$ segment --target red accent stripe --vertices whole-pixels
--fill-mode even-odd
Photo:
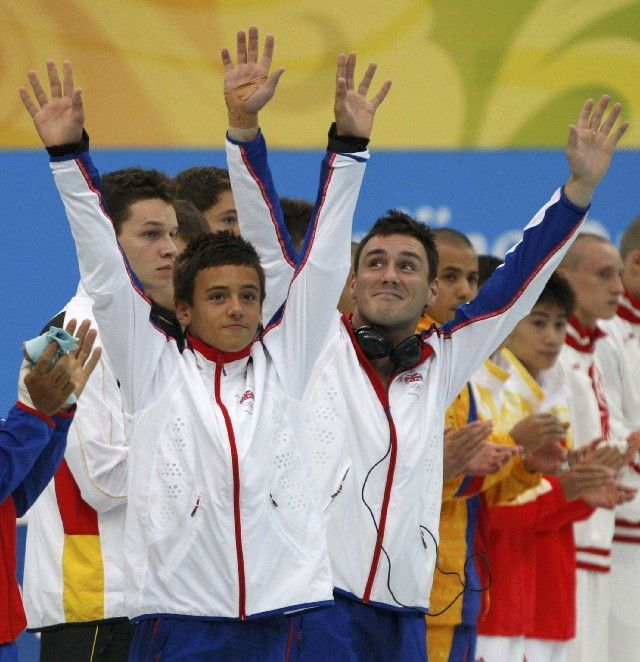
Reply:
[[[605,567],[590,563],[585,562],[577,561],[576,565],[577,569],[582,569],[602,573],[610,573],[610,567]]]
[[[319,218],[326,199],[327,191],[334,173],[332,166],[337,155],[333,153],[329,159],[329,165],[330,169],[323,187],[315,217],[311,219],[313,229],[307,245],[307,249],[304,256],[301,257],[297,266],[291,265],[296,266],[294,274],[289,287],[290,288],[293,281],[297,277],[307,261],[310,252],[314,242]],[[275,328],[282,322],[283,315],[280,315],[275,322],[271,323],[264,330],[263,335]],[[283,254],[286,258],[286,251],[283,250]]]
[[[18,408],[35,416],[39,418],[49,425],[52,428],[56,429],[56,423],[51,417],[44,413],[21,402],[17,402],[16,405]]]
[[[591,547],[576,547],[576,552],[583,552],[600,556],[609,557],[611,554],[611,550],[607,549]]]
[[[76,410],[76,405],[74,404],[71,409],[65,410],[60,410],[56,412],[55,416],[61,418],[73,418],[75,414]]]
[[[362,598],[365,603],[369,601],[382,548],[395,466],[397,453],[397,435],[395,425],[389,407],[388,392],[370,361],[365,355],[355,337],[351,321],[351,315],[343,315],[341,319],[348,333],[360,364],[367,375],[384,410],[389,424],[391,449],[384,494],[381,509],[375,548],[366,587]],[[421,356],[416,365],[425,361],[433,352],[433,348],[423,342]],[[393,380],[395,374],[390,375],[389,385]]]
[[[616,519],[615,522],[616,527],[621,526],[619,527],[628,528],[633,528],[640,529],[640,522],[633,522],[628,520],[622,519]]]
[[[221,375],[223,367],[222,363],[217,363],[216,367],[215,382],[215,395],[216,401],[223,415],[228,435],[232,462],[233,484],[234,516],[236,550],[238,570],[239,586],[239,616],[242,621],[246,618],[246,611],[245,580],[240,509],[240,480],[239,463],[237,449],[233,427],[228,411],[221,399]]]
[[[97,512],[83,500],[79,488],[68,467],[64,458],[54,478],[56,497],[65,535],[99,535],[98,518]]]
[[[620,535],[615,535],[613,539],[614,542],[631,543],[640,544],[640,535],[639,537]]]
[[[284,662],[289,662],[291,658],[292,645],[293,641],[295,619],[291,617],[291,621],[290,625],[285,654]]]
[[[366,604],[369,600],[382,548],[388,508],[397,453],[397,438],[395,426],[389,410],[387,391],[373,366],[360,347],[356,339],[350,322],[347,317],[343,316],[342,320],[346,327],[360,363],[368,377],[381,404],[386,414],[389,425],[391,449],[383,499],[381,507],[380,518],[370,571],[363,596],[363,600]]]
[[[337,155],[332,153],[328,160],[328,173],[324,183],[317,207],[315,218],[312,219],[313,227],[312,234],[307,244],[307,249],[305,255],[301,257],[297,266],[294,278],[295,279],[308,260],[308,257],[314,242],[320,216],[326,200],[327,192],[333,177],[334,172],[333,165]]]
[[[239,146],[240,155],[248,171],[260,190],[263,200],[268,208],[273,226],[274,225],[283,256],[289,265],[295,268],[296,265],[289,255],[282,237],[279,224],[276,213],[274,209],[263,182],[255,171],[247,155],[246,148],[242,146]]]

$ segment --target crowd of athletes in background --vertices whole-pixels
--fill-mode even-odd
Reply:
[[[426,620],[428,658],[432,661],[538,662],[640,660],[636,645],[640,629],[634,602],[640,591],[640,380],[640,218],[627,226],[619,249],[602,236],[580,234],[526,316],[475,373],[445,414],[442,501],[437,559]],[[104,353],[82,395],[59,468],[29,513],[24,593],[28,629],[41,633],[41,660],[127,660],[134,628],[126,618],[122,556],[127,504],[128,422],[117,374]],[[192,241],[214,232],[241,233],[229,173],[218,166],[187,169],[172,179],[157,171],[129,168],[102,176],[101,197],[130,268],[149,299],[151,321],[181,345],[188,341],[175,313],[172,273],[175,259]],[[416,334],[453,320],[460,305],[471,302],[501,260],[477,254],[465,234],[449,228],[433,231],[438,253],[437,296],[418,322]],[[304,256],[315,207],[309,201],[279,198],[294,256]],[[63,311],[45,324],[55,311],[42,311],[43,327],[68,325],[71,319],[93,319],[92,302],[82,283]],[[13,600],[11,613],[0,613],[0,660],[14,659],[11,645],[25,625]],[[85,133],[78,149],[66,143],[47,145],[53,160],[89,149]],[[350,275],[337,307],[347,316],[353,312],[354,298]],[[61,96],[51,66],[52,97]],[[30,76],[36,99],[44,110],[39,87]],[[1,493],[6,502],[16,490],[15,483]],[[378,659],[372,650],[357,659]],[[352,244],[352,259],[360,257],[357,244]],[[49,416],[60,407],[40,407]]]

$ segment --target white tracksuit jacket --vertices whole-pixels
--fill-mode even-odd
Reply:
[[[559,360],[570,395],[569,404],[574,448],[579,449],[598,439],[602,439],[607,443],[614,443],[611,431],[607,397],[604,390],[595,349],[597,343],[602,342],[603,334],[598,325],[592,330],[585,329],[576,318],[572,317],[568,323],[566,340],[560,353]],[[588,519],[574,523],[577,565],[578,569],[609,573],[611,547],[614,528],[614,513],[610,510],[599,508]]]
[[[211,618],[250,618],[330,602],[331,581],[321,514],[312,495],[299,450],[300,400],[348,271],[351,221],[368,153],[353,157],[328,154],[325,160],[311,242],[290,283],[287,301],[259,339],[239,353],[222,353],[195,340],[182,354],[174,342],[149,323],[149,303],[119,250],[110,221],[100,206],[99,182],[87,153],[74,158],[52,161],[55,181],[64,203],[76,244],[83,282],[94,301],[94,312],[122,388],[125,409],[133,413],[131,437],[136,440],[129,453],[128,507],[125,542],[125,598],[129,617],[172,614]],[[261,135],[252,143],[264,163],[266,151]],[[252,196],[256,183],[247,172],[247,196]],[[268,189],[273,185],[264,179],[259,183]]]
[[[626,293],[622,297],[616,316],[610,320],[601,321],[599,325],[607,335],[596,344],[596,352],[608,401],[612,431],[616,438],[625,439],[632,432],[640,429],[640,302],[634,300]],[[640,543],[640,494],[631,501],[616,507],[616,525],[614,541]],[[621,480],[625,485],[640,489],[640,462],[637,457],[635,462],[629,467],[624,467],[621,473]]]
[[[374,605],[397,610],[427,610],[436,553],[431,535],[437,539],[442,489],[442,440],[445,409],[486,357],[490,355],[523,316],[527,314],[572,241],[585,216],[585,209],[574,207],[559,189],[525,228],[523,241],[507,255],[506,262],[471,304],[462,307],[454,320],[439,329],[432,328],[423,335],[423,356],[416,366],[395,375],[386,388],[355,343],[350,323],[334,312],[330,332],[303,401],[306,429],[305,450],[324,512],[335,588],[341,593]],[[239,215],[242,235],[254,243],[268,267],[283,246],[268,212],[278,201],[264,207],[262,218],[255,217],[256,208]],[[231,178],[242,175],[241,168],[235,173],[230,160]],[[279,262],[287,261],[280,252]]]
[[[24,603],[29,629],[39,629],[66,623],[86,622],[125,617],[123,582],[124,555],[122,542],[125,528],[128,444],[126,437],[121,395],[107,352],[103,351],[101,359],[83,391],[81,404],[70,427],[63,465],[29,511],[25,562]],[[92,302],[81,283],[76,294],[65,307],[64,325],[69,320],[93,319]],[[102,345],[98,336],[96,346]]]

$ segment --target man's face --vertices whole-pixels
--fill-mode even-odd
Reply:
[[[436,282],[429,282],[429,269],[425,248],[417,238],[398,234],[386,236],[375,235],[367,243],[360,254],[357,274],[352,274],[351,289],[355,302],[353,317],[354,326],[375,325],[383,327],[390,333],[397,333],[401,338],[412,334],[423,309],[433,301],[436,291]]]
[[[173,240],[178,228],[175,211],[172,205],[159,198],[152,198],[135,202],[129,206],[129,217],[122,223],[118,240],[133,270],[140,281],[146,293],[153,299],[162,305],[172,302],[173,292],[172,280],[174,259],[176,255],[176,247]]]
[[[212,347],[229,352],[236,352],[247,346],[256,335],[261,318],[260,281],[255,268],[244,265],[222,265],[203,269],[197,273],[194,284],[193,304],[176,301],[176,313],[179,321],[195,337]]]
[[[623,286],[621,277],[623,266],[621,258],[617,250],[613,245],[595,240],[584,239],[589,244],[582,247],[582,256],[575,270],[562,270],[562,274],[567,278],[575,294],[576,300],[576,313],[583,323],[591,326],[599,319],[610,319],[616,312],[620,296],[623,292]]]
[[[458,306],[472,300],[477,295],[479,273],[478,258],[473,248],[455,246],[445,242],[441,241],[437,243],[439,257],[438,266],[438,294],[436,300],[427,312],[439,323],[444,323],[454,318]]]
[[[528,315],[521,320],[506,340],[505,345],[527,369],[534,379],[540,371],[552,367],[556,360],[564,343],[566,332],[567,314],[558,304],[544,302],[536,304]]]
[[[235,203],[231,190],[226,190],[221,192],[216,203],[203,212],[203,214],[212,232],[230,231],[239,237],[240,233]]]

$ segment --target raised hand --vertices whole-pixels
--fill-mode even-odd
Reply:
[[[390,89],[392,84],[390,80],[385,81],[378,93],[368,101],[366,97],[374,75],[377,68],[376,64],[370,63],[356,92],[354,85],[354,78],[356,62],[356,55],[353,51],[347,55],[340,53],[337,60],[336,83],[334,110],[337,130],[338,135],[351,136],[366,138],[370,137],[377,108],[382,103]]]
[[[91,352],[96,336],[96,330],[90,330],[90,321],[86,320],[80,325],[77,336],[79,343],[79,348],[62,356],[52,367],[51,363],[58,349],[57,343],[53,342],[48,346],[34,366],[24,377],[24,383],[33,404],[37,409],[51,416],[64,407],[69,396],[73,392],[79,398],[90,375],[99,361],[101,354],[100,347]],[[70,334],[74,333],[77,323],[73,320],[67,324],[66,329]]]
[[[60,360],[70,375],[74,385],[73,391],[76,397],[79,398],[91,374],[100,360],[102,349],[99,347],[91,352],[97,336],[96,330],[91,328],[91,324],[90,320],[84,320],[80,325],[76,333],[76,337],[78,340],[78,349],[66,353]],[[73,335],[76,330],[76,320],[70,320],[64,329],[68,332]]]
[[[35,101],[24,86],[19,89],[19,93],[24,106],[31,116],[39,136],[46,147],[80,142],[84,124],[84,115],[81,90],[74,87],[72,67],[69,61],[63,61],[63,80],[61,84],[54,61],[48,59],[47,67],[51,96],[49,100],[35,71],[30,69],[28,75]]]
[[[279,68],[269,73],[273,56],[274,40],[272,35],[267,35],[262,56],[258,63],[259,45],[259,36],[257,27],[250,27],[248,35],[243,31],[237,32],[237,63],[233,64],[228,48],[222,49],[221,56],[224,69],[224,91],[229,117],[230,129],[257,129],[258,125],[257,113],[273,98],[279,80],[285,68]]]
[[[604,176],[609,166],[617,144],[629,126],[629,122],[623,122],[613,130],[621,111],[621,105],[616,103],[603,121],[609,102],[609,96],[605,95],[600,100],[594,110],[594,102],[590,99],[585,102],[576,124],[569,127],[569,137],[566,151],[571,173],[565,187],[565,193],[572,202],[581,206],[588,206],[595,188]]]
[[[485,422],[475,421],[455,430],[449,428],[445,429],[443,452],[443,476],[445,480],[465,472],[467,466],[482,447],[485,440],[492,430],[492,422]]]

